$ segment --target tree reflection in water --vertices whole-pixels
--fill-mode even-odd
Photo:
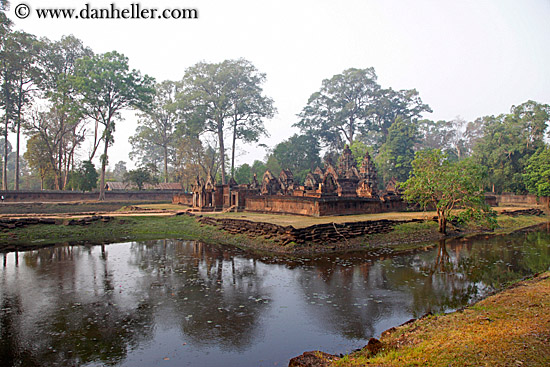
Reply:
[[[184,334],[196,344],[217,344],[232,350],[244,350],[259,331],[256,326],[259,317],[263,310],[269,306],[270,295],[262,286],[263,280],[256,270],[256,259],[237,257],[240,251],[201,243],[172,240],[165,240],[160,247],[156,241],[136,243],[132,245],[132,258],[129,263],[140,267],[149,276],[143,277],[141,288],[147,292],[147,298],[155,301],[163,308],[163,312],[170,312],[172,321],[180,326]]]
[[[19,274],[16,268],[14,284],[7,284],[7,277],[2,277],[2,308],[0,328],[2,332],[0,365],[48,366],[57,365],[78,365],[96,361],[115,363],[125,358],[128,348],[147,338],[151,315],[150,311],[141,304],[137,304],[134,309],[127,309],[118,305],[111,281],[111,274],[105,257],[101,257],[88,269],[79,268],[79,259],[86,255],[91,256],[90,248],[62,246],[24,253],[24,258],[27,272]],[[85,288],[79,283],[78,272],[92,270]],[[88,295],[93,289],[93,298]]]

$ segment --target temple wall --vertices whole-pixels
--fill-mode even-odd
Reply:
[[[283,196],[265,196],[259,196],[247,197],[245,207],[246,211],[267,213],[292,214],[311,216],[328,216],[378,213],[388,211],[393,211],[404,210],[406,204],[398,198],[384,201],[372,198],[342,197],[319,198],[305,197]]]
[[[312,216],[319,216],[319,210],[315,198],[268,195],[263,195],[261,196],[250,196],[246,198],[245,211],[268,213],[290,214]]]
[[[319,211],[317,216],[349,215],[358,214],[370,214],[379,213],[383,211],[380,199],[360,198],[342,198],[340,197],[336,199],[319,199],[318,203]]]

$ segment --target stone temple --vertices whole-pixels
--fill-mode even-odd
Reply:
[[[296,184],[291,170],[283,169],[278,176],[267,170],[259,183],[255,175],[251,184],[239,184],[232,179],[225,185],[216,184],[210,176],[206,181],[198,178],[193,186],[192,198],[187,194],[174,195],[173,203],[191,204],[194,211],[242,211],[319,216],[360,214],[403,210],[406,206],[393,187],[382,192],[378,191],[377,172],[368,151],[362,159],[360,167],[357,167],[357,161],[348,146],[346,146],[336,166],[330,161],[324,161],[324,168],[318,167],[307,175],[303,185]]]

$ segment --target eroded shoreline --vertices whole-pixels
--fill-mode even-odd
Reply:
[[[428,213],[389,213],[385,215],[318,218],[295,218],[291,216],[280,216],[273,218],[255,214],[237,213],[233,215],[194,215],[182,210],[169,210],[152,205],[148,207],[125,206],[115,212],[43,214],[34,216],[30,213],[4,216],[0,220],[0,252],[32,250],[57,244],[90,245],[173,238],[236,246],[243,249],[268,255],[311,255],[331,253],[361,251],[366,252],[384,250],[389,253],[400,253],[430,247],[438,240],[475,235],[490,236],[509,233],[549,221],[546,215],[523,215],[519,216],[499,215],[498,220],[501,228],[495,231],[488,231],[478,228],[454,228],[445,237],[437,232],[437,226]],[[293,221],[300,221],[297,226],[283,225]],[[516,209],[524,214],[526,209]],[[262,222],[267,218],[270,222]]]

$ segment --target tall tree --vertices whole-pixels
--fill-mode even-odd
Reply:
[[[276,111],[273,105],[273,100],[263,95],[261,85],[265,82],[266,76],[258,71],[249,61],[242,59],[228,62],[228,67],[232,69],[230,72],[233,83],[231,99],[233,104],[231,112],[232,153],[231,158],[231,176],[234,177],[234,171],[236,147],[236,141],[241,140],[248,143],[257,142],[262,135],[268,136],[263,124],[263,119],[273,117]]]
[[[346,141],[351,146],[358,132],[373,129],[370,117],[370,112],[380,90],[374,68],[360,69],[350,68],[339,74],[335,75],[330,79],[323,80],[321,89],[310,96],[307,104],[299,115],[300,121],[294,125],[300,128],[302,132],[310,134],[332,148],[340,149]]]
[[[40,189],[42,190],[46,188],[45,184],[46,178],[53,175],[54,168],[52,165],[50,158],[50,152],[49,148],[40,135],[37,134],[30,137],[27,141],[27,148],[24,157],[28,163],[31,169],[37,171],[40,178]]]
[[[17,31],[8,34],[5,44],[5,52],[9,55],[7,62],[12,64],[6,69],[11,70],[11,75],[5,77],[11,79],[11,84],[13,103],[13,124],[12,129],[16,134],[16,151],[14,190],[19,190],[20,163],[19,160],[21,130],[24,110],[32,101],[33,94],[38,90],[38,85],[42,77],[42,72],[39,65],[41,45],[34,36],[24,32]]]
[[[11,51],[9,46],[10,30],[11,24],[3,11],[0,11],[0,34],[1,38],[0,49],[0,72],[1,94],[0,102],[4,112],[3,120],[4,124],[2,131],[4,142],[8,141],[8,134],[10,126],[10,122],[14,120],[15,102],[15,92],[14,88],[15,80],[15,73],[14,71],[16,63],[17,55]],[[7,180],[8,144],[5,143],[3,147],[2,184],[2,190],[8,190]],[[2,1],[0,10],[4,10],[7,3]]]
[[[384,182],[388,182],[391,178],[395,178],[401,182],[406,180],[412,167],[411,163],[414,158],[414,147],[418,140],[418,133],[417,126],[409,120],[398,117],[389,129],[386,142],[381,146],[380,151],[375,159]]]
[[[293,173],[297,181],[302,182],[307,174],[321,164],[319,153],[320,153],[319,141],[310,135],[297,135],[295,134],[288,139],[276,145],[273,150],[272,155],[283,169],[290,169]]]
[[[534,154],[540,147],[544,146],[544,133],[550,120],[550,105],[529,101],[517,106],[512,106],[510,113],[497,116],[488,116],[483,118],[483,137],[475,144],[473,156],[477,162],[489,168],[488,185],[492,191],[501,192],[507,191],[520,194],[527,192],[523,175],[525,167],[530,156]]]
[[[369,145],[378,147],[386,141],[390,127],[398,117],[415,122],[424,112],[432,112],[429,106],[423,103],[416,89],[396,91],[391,88],[383,89],[377,82],[377,77],[373,68],[361,69],[352,68],[323,81],[321,89],[310,97],[307,104],[299,115],[300,121],[294,125],[317,138],[333,150],[341,150],[345,143],[352,145],[359,135],[363,141]]]
[[[168,165],[174,149],[173,144],[175,129],[178,117],[176,112],[173,107],[177,90],[176,83],[171,81],[165,81],[155,85],[156,92],[150,109],[146,112],[141,114],[136,131],[136,134],[130,138],[132,146],[131,158],[137,157],[141,164],[155,163],[149,159],[158,151],[162,155],[164,175],[164,182],[168,182]]]
[[[419,135],[419,139],[416,150],[427,149],[438,149],[442,151],[447,152],[452,149],[451,143],[455,140],[457,133],[452,122],[441,120],[436,122],[428,119],[421,119],[417,124]]]
[[[128,59],[115,51],[77,60],[75,74],[72,80],[79,94],[83,112],[88,117],[104,126],[102,137],[104,144],[104,151],[101,157],[101,168],[99,200],[105,200],[105,171],[108,159],[108,148],[114,141],[113,135],[116,120],[120,117],[120,111],[129,108],[136,108],[143,111],[147,110],[147,105],[152,102],[154,92],[153,79],[146,75],[142,76],[137,70],[129,70]]]
[[[423,103],[416,89],[395,91],[391,88],[378,90],[375,101],[369,110],[369,116],[371,123],[371,131],[381,133],[381,139],[378,143],[378,145],[385,143],[389,133],[389,129],[398,117],[415,122],[425,112],[433,112],[429,106]]]
[[[12,23],[5,13],[5,12],[9,7],[9,2],[6,0],[0,0],[0,84],[1,88],[0,105],[4,110],[4,118],[5,124],[4,128],[0,130],[3,136],[4,142],[2,151],[3,155],[2,174],[2,189],[7,190],[7,176],[8,138],[8,127],[11,116],[12,104],[12,94],[10,88],[10,82],[8,64],[9,56],[6,50],[6,40],[11,30]]]
[[[529,192],[540,197],[545,196],[550,196],[550,145],[546,145],[538,149],[536,153],[531,156],[527,162],[527,165],[524,176],[525,184]]]
[[[74,87],[70,82],[75,73],[76,60],[82,57],[92,55],[91,50],[83,46],[82,42],[73,36],[67,36],[58,41],[52,42],[46,39],[41,40],[43,46],[41,60],[43,74],[40,85],[43,95],[48,102],[44,111],[34,112],[32,120],[27,121],[25,128],[30,136],[39,134],[48,147],[51,157],[54,161],[53,166],[55,177],[55,189],[63,189],[67,183],[69,172],[74,163],[75,151],[84,140],[86,135],[85,118],[77,102]]]
[[[199,63],[187,69],[182,82],[182,89],[178,96],[179,107],[183,114],[183,119],[187,124],[198,124],[198,131],[212,133],[217,137],[221,167],[221,183],[226,184],[225,151],[226,153],[224,134],[227,129],[232,129],[234,147],[236,140],[255,141],[265,132],[262,122],[263,118],[271,117],[274,112],[271,99],[262,95],[261,85],[265,79],[265,75],[257,72],[250,62],[242,59],[238,60],[226,60],[220,63]]]
[[[120,161],[116,163],[113,170],[113,175],[115,180],[118,181],[123,181],[124,175],[127,171],[126,162],[124,161]]]
[[[207,141],[203,143],[199,138],[191,136],[185,136],[181,139],[178,139],[176,146],[175,170],[176,178],[183,183],[186,188],[191,188],[191,185],[194,184],[197,175],[205,179],[209,176],[215,178],[219,171],[220,165],[218,151],[216,146]]]

